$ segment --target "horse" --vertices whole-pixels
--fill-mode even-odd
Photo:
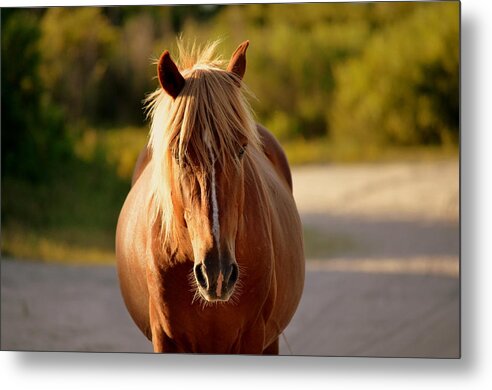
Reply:
[[[151,120],[149,141],[137,160],[130,190],[124,203],[117,223],[115,247],[119,282],[124,302],[135,323],[152,343],[154,352],[161,353],[255,354],[278,354],[280,336],[292,318],[298,306],[304,286],[305,265],[301,222],[293,196],[291,173],[286,156],[277,140],[267,129],[255,122],[248,100],[250,94],[243,81],[246,68],[247,41],[237,47],[225,69],[225,62],[215,54],[217,41],[202,47],[186,47],[178,41],[179,59],[175,64],[168,50],[164,51],[157,63],[157,74],[160,85],[147,99],[148,114]]]

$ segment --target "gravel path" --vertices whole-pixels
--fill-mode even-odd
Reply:
[[[304,225],[326,235],[348,240],[350,244],[334,253],[309,260],[305,291],[299,309],[281,341],[281,354],[347,356],[457,357],[459,353],[459,287],[458,162],[452,161],[435,163],[305,167],[293,170],[296,199]],[[151,345],[132,322],[124,307],[119,291],[114,267],[65,266],[3,259],[1,265],[1,346],[3,350],[30,350],[151,352]]]

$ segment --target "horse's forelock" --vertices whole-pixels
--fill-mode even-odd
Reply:
[[[237,82],[233,75],[217,66],[221,62],[212,56],[216,43],[205,48],[201,53],[194,52],[186,54],[180,46],[180,64],[187,67],[182,72],[186,82],[182,91],[176,99],[172,99],[160,89],[149,97],[149,112],[152,120],[149,144],[153,157],[152,189],[151,194],[154,199],[156,215],[160,213],[164,232],[169,239],[174,229],[172,225],[174,211],[171,193],[171,182],[170,159],[177,157],[185,165],[197,164],[203,170],[210,172],[214,163],[219,163],[225,175],[239,162],[237,154],[243,143],[247,143],[249,148],[259,148],[260,142],[250,107],[245,96],[248,92],[244,86],[238,89]]]

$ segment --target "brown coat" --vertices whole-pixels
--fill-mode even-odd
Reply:
[[[116,236],[116,254],[120,284],[125,303],[134,321],[142,331],[153,343],[156,352],[237,353],[259,354],[264,353],[278,353],[278,337],[294,315],[302,293],[304,281],[304,261],[301,224],[292,194],[292,179],[286,158],[278,142],[265,128],[257,126],[263,145],[264,153],[255,152],[244,162],[245,186],[245,198],[242,223],[239,228],[236,240],[236,258],[242,272],[240,280],[241,292],[236,302],[227,302],[203,306],[198,302],[194,302],[189,280],[193,265],[191,248],[183,248],[183,253],[190,253],[188,261],[174,262],[171,255],[163,250],[149,216],[150,153],[145,148],[139,157],[132,182],[132,188],[125,202],[119,218]]]

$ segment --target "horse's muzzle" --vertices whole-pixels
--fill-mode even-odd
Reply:
[[[204,261],[194,265],[194,275],[201,295],[208,301],[227,301],[232,294],[239,275],[239,271],[237,262],[233,261],[226,264],[220,264],[208,262],[208,266]]]

